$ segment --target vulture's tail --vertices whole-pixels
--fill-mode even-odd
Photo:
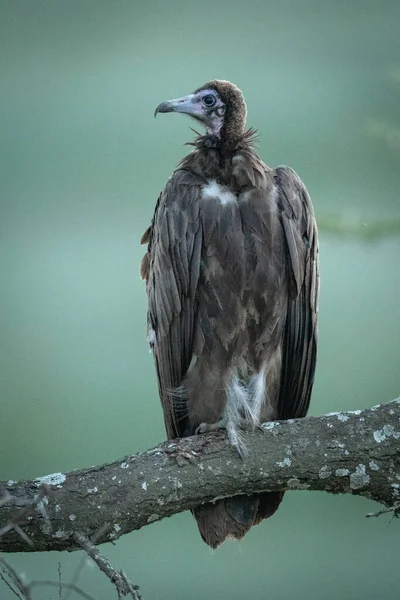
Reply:
[[[192,512],[197,522],[200,533],[203,539],[211,548],[215,549],[220,545],[228,538],[240,540],[253,526],[258,524],[264,519],[273,515],[278,508],[283,498],[284,492],[270,492],[268,493],[249,495],[240,495],[220,500],[214,503],[209,503],[196,507]]]

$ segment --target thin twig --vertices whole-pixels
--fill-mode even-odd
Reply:
[[[383,508],[375,512],[368,513],[366,514],[366,518],[377,517],[381,516],[382,514],[393,513],[392,515],[392,519],[395,518],[399,518],[400,516],[400,503],[397,503],[391,507],[385,508]]]
[[[97,547],[87,538],[78,532],[74,533],[74,537],[77,542],[93,560],[99,568],[110,580],[116,587],[119,597],[130,595],[135,600],[142,600],[142,598],[138,591],[139,587],[132,582],[122,570],[118,571],[113,568],[105,557],[101,555]]]
[[[72,585],[77,585],[78,581],[87,561],[87,557],[86,553],[84,553],[74,572],[71,582]],[[107,532],[110,526],[107,522],[92,536],[91,541],[94,545],[100,537]],[[65,596],[64,600],[68,600],[71,596],[72,588],[70,588],[67,592]]]
[[[12,586],[1,572],[0,573],[0,578],[11,591],[19,600],[25,600],[20,595]]]
[[[51,522],[44,506],[44,502],[52,491],[47,485],[43,484],[39,489],[37,495],[33,501],[27,502],[25,507],[18,512],[17,518],[0,528],[0,538],[12,530],[13,530],[22,538],[24,542],[33,547],[34,545],[32,541],[29,537],[18,524],[38,510],[44,519],[50,531],[51,529]],[[3,496],[0,500],[0,507],[15,501],[14,497],[6,490],[0,488],[3,492]]]
[[[72,584],[67,583],[63,583],[63,587],[72,591],[78,594],[86,600],[96,600],[93,596],[87,593],[77,586]],[[59,582],[57,581],[37,580],[39,581],[34,581],[29,584],[29,590],[34,587],[43,586],[55,587],[59,588]]]
[[[3,573],[0,572],[0,578],[14,594],[19,600],[32,600],[31,590],[35,587],[44,586],[57,587],[59,591],[59,600],[62,600],[62,591],[63,587],[80,595],[85,600],[95,600],[94,597],[89,594],[74,584],[68,583],[63,583],[61,579],[61,564],[58,562],[58,568],[59,582],[47,581],[48,580],[39,581],[34,581],[28,584],[24,584],[21,578],[12,566],[0,555],[0,567]],[[16,591],[13,586],[17,587]]]
[[[58,569],[59,587],[59,600],[62,600],[62,586],[61,569],[61,562],[58,562]]]
[[[16,524],[14,524],[13,528],[15,529],[14,530],[26,543],[32,547],[34,547],[34,543],[33,542],[25,532]]]
[[[21,578],[16,571],[4,558],[5,557],[0,556],[0,565],[2,569],[3,574],[0,574],[1,578],[8,586],[20,600],[24,600],[22,599],[25,598],[25,600],[31,600],[31,596],[30,592],[29,587],[24,584]],[[17,589],[22,595],[21,597],[16,590],[12,586],[5,578],[3,575],[4,573],[11,581],[11,582]]]

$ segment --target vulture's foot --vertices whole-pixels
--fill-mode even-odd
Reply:
[[[226,428],[230,444],[237,452],[240,458],[244,460],[248,454],[248,451],[242,437],[240,429],[234,421],[228,421]]]
[[[230,444],[237,452],[240,458],[243,459],[247,456],[248,452],[242,437],[240,430],[243,429],[251,430],[252,428],[250,424],[244,418],[236,419],[235,421],[223,418],[214,423],[202,423],[196,428],[195,433],[196,435],[210,432],[220,429],[226,429]]]
[[[169,451],[167,448],[166,452],[170,458],[175,460],[179,467],[181,467],[189,463],[196,463],[196,454],[194,451],[190,452],[180,451]]]
[[[196,428],[195,433],[196,435],[210,432],[214,431],[218,429],[225,429],[227,425],[226,420],[223,418],[218,421],[214,423],[209,423],[203,422]]]

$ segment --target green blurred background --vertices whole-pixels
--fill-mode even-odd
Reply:
[[[269,165],[288,164],[298,171],[311,192],[320,226],[321,280],[319,363],[311,413],[360,408],[392,399],[399,394],[400,295],[400,5],[399,1],[198,1],[0,1],[0,126],[1,136],[0,309],[0,479],[21,479],[102,463],[153,446],[165,437],[152,360],[146,340],[146,296],[137,270],[143,251],[138,242],[150,221],[157,196],[192,136],[187,118],[169,115],[153,120],[153,109],[163,100],[188,93],[211,78],[228,78],[245,90],[250,125],[260,130],[259,152]],[[182,514],[121,538],[116,545],[101,547],[116,567],[124,569],[140,586],[145,600],[226,599],[399,599],[399,523],[387,517],[368,521],[364,515],[378,506],[364,499],[303,492],[288,494],[277,516],[252,530],[242,543],[228,543],[213,553],[202,542],[190,514]],[[58,560],[68,582],[81,554],[11,555],[11,563],[29,579],[56,579]],[[85,567],[80,581],[83,588],[99,600],[115,597],[110,584],[96,568]],[[34,598],[47,600],[57,594],[41,588]],[[0,581],[0,600],[13,598]]]

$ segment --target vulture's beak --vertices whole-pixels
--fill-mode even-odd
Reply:
[[[157,113],[161,113],[176,112],[185,113],[191,115],[195,115],[199,113],[201,109],[200,103],[194,102],[195,94],[192,94],[179,98],[163,102],[159,104],[155,111],[154,116],[156,117]]]

